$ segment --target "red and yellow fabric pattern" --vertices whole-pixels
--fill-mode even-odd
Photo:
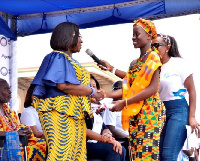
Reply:
[[[157,93],[139,103],[134,104],[127,107],[129,108],[124,107],[122,115],[122,119],[126,118],[125,127],[129,127],[129,131],[130,143],[132,150],[132,156],[133,160],[138,161],[159,161],[159,144],[160,136],[165,120],[165,109],[164,105],[161,101],[158,92]],[[140,58],[136,64],[132,65],[129,69],[127,76],[124,83],[126,88],[123,89],[124,95],[123,93],[123,98],[128,98],[134,95],[147,87],[151,81],[152,76],[155,70],[161,66],[159,55],[155,52],[150,49],[146,52],[150,52],[147,59],[145,63],[143,63]],[[127,122],[129,123],[127,126]],[[126,114],[126,116],[123,115]]]
[[[148,48],[147,53],[149,53],[148,57],[145,63],[141,68],[134,72],[134,75],[132,72],[128,71],[126,76],[123,80],[123,100],[130,98],[137,94],[146,88],[150,83],[153,75],[155,71],[156,70],[162,65],[160,61],[160,58],[157,53],[149,49]],[[139,101],[141,102],[134,103],[129,105],[122,110],[122,126],[124,130],[127,130],[129,127],[129,118],[134,116],[139,113],[143,105],[144,101],[144,100]],[[137,76],[136,78],[135,76],[136,74]],[[140,66],[136,67],[137,68]]]
[[[27,153],[27,157],[28,161],[44,161],[46,156],[46,144],[45,140],[37,138],[32,135],[32,137],[28,139]],[[18,131],[18,130],[26,128],[27,127],[22,124],[20,124],[19,120],[15,111],[10,110],[8,106],[5,103],[3,107],[4,113],[8,116],[1,116],[0,119],[0,131],[8,132],[9,131]],[[23,158],[23,150],[21,147],[22,156]]]

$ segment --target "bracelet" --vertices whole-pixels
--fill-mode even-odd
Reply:
[[[92,90],[91,94],[87,96],[89,96],[90,97],[94,95],[95,91],[96,90],[92,87],[90,87]]]
[[[116,70],[116,69],[117,68],[113,67],[112,73],[115,74]]]

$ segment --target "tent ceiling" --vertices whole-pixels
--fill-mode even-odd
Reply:
[[[80,26],[80,28],[86,28],[102,26],[109,25],[113,25],[123,23],[129,23],[136,19],[140,17],[151,19],[159,19],[161,18],[177,16],[189,14],[200,13],[200,0],[0,0],[0,14],[12,30],[18,36],[23,36],[37,34],[41,34],[51,32],[55,26],[59,23],[66,21],[74,22]]]

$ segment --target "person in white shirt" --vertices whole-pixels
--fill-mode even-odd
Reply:
[[[30,127],[33,132],[34,136],[40,138],[44,138],[43,130],[42,129],[39,119],[38,113],[34,107],[32,105],[33,96],[32,96],[34,88],[34,87],[32,84],[27,91],[27,93],[25,99],[24,105],[24,109],[21,114],[20,121],[23,124]]]
[[[195,118],[196,100],[196,94],[195,87],[193,79],[193,74],[189,66],[180,55],[178,49],[177,43],[173,37],[161,34],[158,34],[158,37],[152,41],[152,48],[157,48],[161,57],[162,66],[160,76],[160,84],[159,91],[161,100],[164,102],[166,109],[166,122],[163,129],[161,134],[160,145],[160,161],[176,161],[179,153],[183,146],[185,140],[187,136],[186,125],[190,125],[193,130],[198,129],[198,123]],[[189,97],[189,104],[186,102],[185,95],[188,91]]]
[[[176,161],[179,153],[181,150],[187,135],[185,125],[190,125],[193,130],[197,129],[199,124],[196,120],[195,116],[196,104],[196,94],[192,71],[189,69],[189,65],[182,59],[179,53],[177,44],[174,38],[170,36],[159,34],[158,37],[152,40],[152,49],[158,48],[161,59],[162,64],[160,76],[160,81],[159,92],[161,100],[164,102],[166,109],[166,117],[167,117],[165,125],[162,131],[160,142],[160,161]],[[124,71],[117,69],[106,61],[104,60],[100,60],[105,64],[107,68],[100,65],[97,65],[103,70],[109,71],[117,76],[123,79],[126,74]],[[189,97],[189,106],[185,98],[185,95],[188,91]]]
[[[117,112],[112,112],[108,109],[110,108],[106,108],[103,115],[103,120],[105,124],[112,133],[115,138],[128,138],[129,132],[128,134],[128,130],[126,131],[125,132],[122,128],[121,119],[121,113],[122,113],[121,111]],[[116,81],[112,86],[112,90],[114,91],[120,89],[122,89],[122,81]]]
[[[107,161],[125,161],[126,150],[125,149],[121,144],[112,137],[112,134],[108,128],[106,127],[100,114],[96,114],[96,105],[99,106],[97,101],[95,99],[91,99],[91,104],[90,117],[93,125],[91,129],[87,127],[87,139],[89,139],[86,144],[87,146],[87,158],[89,161],[95,159],[101,159]],[[96,90],[100,90],[100,86],[99,83],[93,75],[91,73],[90,85]]]

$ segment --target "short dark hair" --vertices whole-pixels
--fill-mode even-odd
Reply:
[[[91,74],[90,73],[90,78],[94,80],[96,84],[97,89],[99,90],[100,89],[100,85],[96,78]]]
[[[112,88],[113,91],[120,89],[122,89],[122,81],[115,81],[117,82],[113,83]]]
[[[70,22],[64,22],[59,24],[55,27],[51,36],[50,45],[53,50],[56,50],[67,51],[69,47],[73,47],[77,45],[78,41],[79,31],[79,29],[78,25],[75,24]]]
[[[34,91],[35,85],[31,84],[27,91],[24,104],[24,108],[26,108],[30,106],[31,106],[32,102],[32,96]]]

